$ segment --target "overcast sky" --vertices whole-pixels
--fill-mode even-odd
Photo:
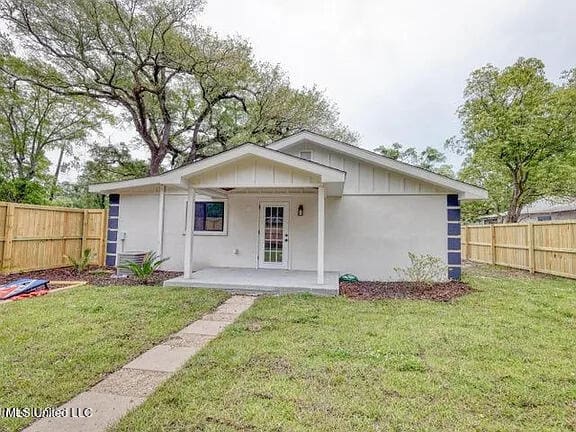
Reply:
[[[576,0],[543,1],[533,0],[394,0],[207,0],[205,11],[199,18],[200,23],[211,27],[222,35],[239,34],[251,41],[258,59],[282,64],[296,86],[317,84],[339,107],[343,121],[361,135],[360,145],[368,149],[397,142],[422,149],[429,145],[442,149],[445,139],[458,132],[459,124],[455,112],[461,101],[466,78],[472,70],[488,63],[503,66],[513,63],[520,56],[534,56],[544,60],[550,78],[557,81],[562,71],[576,65]],[[451,162],[459,164],[460,158],[450,155]]]

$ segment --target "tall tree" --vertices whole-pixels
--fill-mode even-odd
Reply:
[[[124,180],[146,176],[148,169],[148,165],[146,161],[133,158],[131,149],[124,143],[113,144],[109,142],[107,146],[95,144],[91,146],[89,159],[85,162],[75,183],[65,182],[60,185],[57,200],[59,205],[87,208],[92,207],[105,207],[106,201],[103,195],[88,192],[89,184]]]
[[[424,150],[420,152],[413,147],[408,147],[404,148],[401,143],[395,142],[390,147],[382,146],[375,149],[375,151],[393,159],[402,161],[449,177],[455,177],[454,171],[452,166],[446,163],[447,159],[446,155],[438,149],[429,146]]]
[[[546,78],[544,65],[540,60],[532,58],[520,58],[516,63],[501,70],[489,64],[471,73],[464,92],[464,103],[459,109],[458,114],[462,123],[461,135],[448,140],[448,145],[467,156],[462,178],[488,187],[492,199],[500,205],[505,204],[508,222],[517,222],[523,206],[551,192],[562,195],[574,193],[567,178],[558,177],[559,168],[565,165],[574,150],[576,118],[576,91],[569,85],[556,86]]]
[[[57,181],[65,161],[64,157],[71,154],[75,147],[82,145],[83,141],[89,133],[99,126],[99,111],[86,101],[75,98],[65,98],[37,86],[6,76],[0,76],[1,87],[0,94],[0,164],[2,168],[4,183],[11,182],[12,186],[5,185],[3,190],[9,190],[8,199],[15,201],[28,201],[29,190],[28,183],[36,183],[48,192],[45,198],[52,199]],[[55,149],[58,154],[55,170],[50,173],[51,163],[46,153]],[[32,201],[37,202],[38,188],[33,187],[35,197]]]
[[[197,157],[243,141],[273,139],[307,128],[353,140],[355,136],[338,122],[337,112],[321,93],[314,89],[296,90],[290,87],[283,72],[253,59],[250,45],[240,38],[220,38],[192,22],[202,7],[202,0],[70,0],[63,8],[60,0],[1,0],[0,5],[0,18],[7,22],[21,50],[17,56],[12,52],[5,53],[0,62],[1,70],[62,95],[88,97],[108,106],[121,108],[124,120],[131,123],[150,153],[149,174],[158,174],[165,159],[169,156],[172,165],[194,161]]]

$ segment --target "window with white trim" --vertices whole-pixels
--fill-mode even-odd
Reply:
[[[300,151],[299,155],[300,155],[299,157],[303,159],[311,161],[312,159],[312,151],[308,151],[309,150],[305,151]]]
[[[226,206],[224,201],[200,201],[195,203],[195,212],[194,231],[198,233],[225,233],[226,229],[225,219],[226,215]]]

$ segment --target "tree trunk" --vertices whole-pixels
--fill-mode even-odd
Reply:
[[[149,175],[154,176],[160,174],[161,165],[167,153],[166,149],[155,149],[153,152],[151,148],[151,154],[149,168]]]
[[[65,148],[64,150],[64,145],[61,146],[59,155],[53,180],[50,192],[49,201],[53,201],[56,191],[63,160],[64,154]]]
[[[513,187],[513,194],[509,206],[507,213],[506,219],[506,223],[514,223],[518,222],[523,205],[521,201],[524,193],[523,185],[519,182],[515,181]]]

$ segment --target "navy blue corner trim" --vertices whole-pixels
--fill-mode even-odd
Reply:
[[[119,215],[119,205],[111,205],[109,208],[109,216],[112,217],[118,217]]]
[[[106,255],[106,266],[113,267],[111,266],[115,266],[116,262],[116,258],[115,255],[111,255],[110,254]]]
[[[460,209],[453,209],[449,208],[447,211],[448,222],[449,221],[460,221]]]
[[[449,236],[460,236],[461,232],[461,230],[460,223],[448,223],[447,231]]]
[[[460,251],[461,249],[461,241],[460,237],[450,237],[448,238],[447,247],[448,251]]]
[[[459,280],[461,277],[461,237],[461,226],[460,222],[461,216],[460,204],[458,195],[454,194],[448,194],[446,202],[447,204],[447,248],[448,278],[451,280]]]
[[[109,197],[108,226],[108,232],[106,250],[106,266],[115,266],[116,264],[117,241],[118,235],[117,228],[118,230],[120,195],[118,194],[111,194]]]
[[[459,201],[458,196],[457,194],[449,194],[451,195],[447,195],[447,206],[450,207],[459,207],[460,205]]]
[[[449,267],[448,270],[448,276],[450,280],[460,280],[461,278],[461,267]]]
[[[110,217],[109,216],[108,223],[108,228],[113,230],[117,230],[118,228],[118,218]]]
[[[116,253],[116,249],[117,245],[115,242],[109,242],[108,241],[106,250],[107,254],[114,254]]]
[[[116,230],[108,230],[107,236],[108,242],[115,242],[117,241],[118,233]]]
[[[449,266],[454,265],[460,265],[461,263],[461,256],[460,252],[448,252],[448,264]]]

